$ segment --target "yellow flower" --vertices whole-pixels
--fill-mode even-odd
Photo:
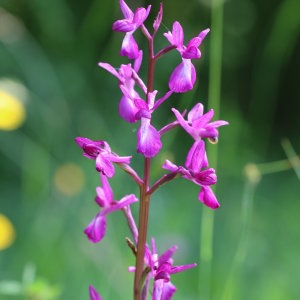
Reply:
[[[5,216],[1,214],[0,215],[0,250],[2,250],[9,247],[13,242],[15,238],[15,230],[12,224],[9,219]]]
[[[12,130],[16,129],[21,126],[25,119],[26,112],[23,103],[17,98],[11,94],[3,90],[0,90],[0,130]]]

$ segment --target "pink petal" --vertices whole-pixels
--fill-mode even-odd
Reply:
[[[204,109],[202,104],[201,103],[197,103],[190,111],[188,114],[187,120],[188,118],[188,123],[192,124],[192,122],[198,119],[203,115],[203,111]]]
[[[123,14],[125,18],[130,20],[131,19],[132,19],[134,15],[132,11],[125,2],[124,0],[120,0],[120,7]]]
[[[112,163],[109,159],[105,158],[104,155],[100,154],[99,154],[96,159],[96,170],[99,172],[101,172],[105,175],[110,178],[114,176],[115,172],[115,169]]]
[[[204,160],[205,160],[205,145],[203,141],[201,140],[197,140],[199,141],[195,141],[193,145],[189,151],[186,159],[185,166],[190,170],[193,172],[198,173],[202,169]]]
[[[155,20],[153,24],[154,31],[156,32],[160,26],[162,20],[163,12],[163,6],[161,2],[160,5],[159,11]]]
[[[198,119],[194,120],[194,123],[193,121],[192,125],[195,129],[198,128],[200,129],[201,128],[205,127],[213,117],[214,115],[214,111],[215,110],[211,109],[210,110]]]
[[[169,89],[174,92],[179,93],[183,93],[193,89],[194,84],[196,79],[196,73],[195,69],[193,65],[189,59],[183,59],[181,63],[175,68],[170,77],[169,82]]]
[[[123,96],[120,101],[119,104],[119,113],[120,115],[126,122],[133,123],[137,121],[135,117],[136,114],[138,110],[135,106],[133,101],[129,98],[125,96]]]
[[[170,282],[166,283],[163,286],[162,300],[171,300],[173,295],[176,291],[176,287]]]
[[[86,228],[84,231],[84,232],[88,238],[91,242],[96,243],[100,241],[104,236],[106,231],[106,220],[105,216],[101,215],[101,212],[94,217],[94,218]]]
[[[93,288],[94,287],[90,285],[89,288],[89,292],[90,300],[102,300],[101,296],[99,295],[97,291]]]
[[[107,63],[106,63],[101,62],[97,64],[102,68],[106,70],[116,77],[117,77],[121,82],[123,78],[120,75],[116,70],[116,69],[109,64]]]
[[[199,33],[198,36],[200,39],[200,44],[201,44],[203,40],[209,32],[211,30],[208,28],[204,30]]]
[[[141,121],[141,125],[137,133],[137,152],[143,154],[146,158],[151,158],[157,155],[162,146],[161,140],[160,139],[160,135],[156,129],[150,124],[150,120],[148,119],[144,119],[144,117]]]
[[[202,202],[207,206],[213,209],[217,209],[220,205],[217,200],[215,195],[214,194],[212,190],[209,186],[203,186],[198,196],[198,199]]]
[[[134,59],[138,58],[139,54],[139,50],[138,45],[135,40],[131,32],[127,32],[123,40],[120,53],[121,56],[126,56],[130,59]]]
[[[151,8],[151,5],[149,5],[147,9],[147,10],[144,8],[138,8],[135,13],[133,18],[133,22],[136,24],[136,28],[137,28],[144,23],[144,22],[148,16]]]
[[[172,31],[173,41],[173,45],[174,45],[180,48],[181,47],[183,46],[184,40],[184,35],[182,27],[178,21],[175,21],[173,25]]]
[[[122,32],[129,32],[133,31],[136,27],[135,24],[132,23],[132,21],[129,21],[126,19],[122,20],[118,20],[114,22],[112,27],[113,31]]]
[[[198,137],[197,133],[195,131],[192,126],[189,125],[187,121],[183,118],[182,114],[174,108],[172,108],[172,110],[176,117],[178,121],[184,130],[188,133],[195,139],[199,138]]]

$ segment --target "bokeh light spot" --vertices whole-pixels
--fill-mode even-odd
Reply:
[[[65,163],[57,168],[54,175],[54,184],[58,191],[65,195],[70,196],[74,195],[80,192],[82,189],[84,185],[85,179],[84,174],[81,168],[77,165],[73,163]]]
[[[3,90],[0,90],[0,129],[5,130],[14,130],[21,126],[25,119],[26,112],[23,104],[19,99]]]
[[[6,249],[7,248],[14,242],[15,238],[15,230],[12,224],[8,218],[2,214],[0,214],[0,250]]]

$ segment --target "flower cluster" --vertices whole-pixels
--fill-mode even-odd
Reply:
[[[225,121],[211,121],[215,112],[212,109],[205,113],[202,103],[198,103],[188,112],[181,113],[175,108],[171,108],[174,115],[174,121],[159,129],[153,125],[153,117],[156,110],[175,93],[184,93],[193,89],[196,79],[196,71],[191,59],[198,59],[202,56],[199,47],[209,31],[209,28],[202,31],[185,45],[183,29],[179,22],[174,22],[172,30],[163,34],[170,44],[154,54],[154,39],[161,24],[163,13],[162,3],[153,24],[153,30],[151,34],[144,24],[150,13],[151,5],[146,8],[140,7],[133,12],[124,1],[120,0],[120,6],[124,19],[115,21],[112,27],[114,31],[125,33],[119,54],[127,57],[131,62],[116,68],[106,62],[100,62],[99,66],[117,78],[122,97],[119,102],[119,116],[128,123],[138,123],[136,151],[145,157],[144,177],[140,178],[137,172],[130,165],[131,156],[120,156],[112,151],[108,143],[102,140],[94,141],[84,137],[78,137],[74,140],[82,150],[84,156],[95,161],[96,169],[100,176],[101,186],[97,187],[95,200],[100,210],[84,231],[89,240],[94,243],[101,241],[105,235],[106,229],[107,216],[114,211],[121,210],[126,218],[133,240],[129,245],[136,257],[136,266],[129,269],[135,273],[135,299],[146,299],[152,280],[152,300],[164,300],[171,299],[176,290],[170,279],[171,275],[196,266],[196,264],[173,266],[172,256],[177,247],[173,246],[158,257],[154,239],[152,239],[151,251],[146,241],[147,228],[143,225],[137,227],[131,212],[131,205],[137,201],[147,214],[151,195],[162,185],[178,177],[182,177],[201,187],[197,198],[211,209],[219,208],[219,204],[211,188],[218,180],[214,169],[209,167],[205,146],[205,140],[216,143],[218,139],[218,128],[229,123]],[[160,152],[162,145],[162,136],[177,127],[182,127],[192,138],[194,142],[187,154],[184,166],[177,165],[167,159],[161,168],[168,171],[149,187],[150,167],[150,160]],[[161,97],[156,100],[158,91],[153,88],[154,82],[154,67],[157,60],[172,50],[177,50],[181,57],[181,61],[171,72],[168,84],[169,90]],[[140,188],[140,200],[134,194],[126,195],[120,200],[115,200],[109,181],[114,177],[116,165],[130,175]],[[143,52],[139,47],[134,37],[134,32],[140,29],[148,41],[148,77],[146,85],[138,72],[143,61]],[[91,299],[96,300],[102,299],[91,285],[89,289]]]

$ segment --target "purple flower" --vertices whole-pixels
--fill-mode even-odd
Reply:
[[[120,53],[121,56],[126,56],[130,59],[137,59],[139,55],[140,51],[138,47],[138,45],[133,36],[132,33],[128,32],[127,32],[123,40]]]
[[[151,8],[150,4],[147,9],[143,8],[137,8],[135,12],[135,13],[128,7],[124,0],[120,0],[120,7],[125,18],[124,19],[115,21],[113,25],[113,29],[114,31],[123,32],[133,32],[141,26],[144,22],[148,16]]]
[[[98,205],[102,208],[98,214],[94,218],[86,228],[84,231],[88,238],[91,242],[96,243],[100,241],[104,237],[106,230],[106,215],[107,215],[117,210],[120,210],[128,206],[133,203],[138,201],[135,195],[131,194],[124,197],[118,201],[114,200],[113,192],[110,186],[106,176],[100,173],[101,178],[103,187],[97,187],[96,189],[97,195],[95,199]]]
[[[139,8],[133,13],[132,11],[123,0],[120,0],[120,6],[123,14],[125,18],[124,19],[115,21],[113,25],[113,31],[124,32],[126,33],[122,43],[122,45],[120,53],[122,56],[126,56],[130,59],[134,59],[138,58],[139,54],[138,44],[136,42],[133,36],[133,34],[144,22],[148,16],[151,8],[150,4],[147,9],[143,8]]]
[[[209,185],[214,185],[217,181],[217,177],[213,168],[206,169],[198,172],[194,172],[191,170],[186,169],[182,166],[178,166],[174,164],[167,159],[162,167],[167,170],[181,174],[182,177],[193,182],[202,187],[198,195],[198,199],[207,206],[213,209],[217,209],[220,205],[217,200],[215,195]]]
[[[137,135],[137,152],[143,154],[145,157],[150,158],[156,156],[160,149],[161,149],[162,145],[159,132],[150,124],[151,120],[146,118],[142,118],[141,120],[141,124],[138,130]]]
[[[207,206],[213,209],[217,209],[220,206],[217,200],[215,195],[210,187],[208,186],[203,185],[201,190],[200,191],[198,195],[198,199]]]
[[[159,257],[156,248],[155,241],[152,237],[152,252],[147,246],[145,253],[145,259],[146,265],[150,267],[150,276],[154,279],[153,294],[152,300],[167,300],[171,299],[173,295],[176,291],[176,287],[170,282],[170,278],[172,274],[178,273],[194,267],[195,267],[197,263],[179,266],[173,266],[173,261],[172,257],[174,253],[177,249],[177,245],[170,248],[161,255]]]
[[[134,69],[131,66],[131,64],[121,65],[118,72],[109,64],[100,62],[99,66],[103,68],[109,72],[113,75],[118,78],[119,82],[119,86],[122,91],[123,95],[120,101],[119,106],[119,113],[122,118],[129,123],[133,123],[137,121],[135,116],[139,109],[135,106],[134,99],[140,98],[139,94],[135,91],[134,86],[137,81],[146,93],[146,88],[144,84],[140,79],[136,73],[140,66],[140,57],[136,61]],[[142,51],[139,55],[142,56]]]
[[[96,290],[94,289],[92,285],[90,285],[89,288],[89,292],[90,300],[102,300],[101,296],[100,296]]]
[[[171,91],[179,93],[187,92],[193,88],[196,78],[196,72],[194,67],[192,63],[191,64],[191,59],[198,59],[201,57],[201,53],[198,48],[209,31],[209,29],[206,29],[200,32],[198,36],[193,38],[188,42],[187,46],[184,45],[184,35],[182,27],[179,22],[175,21],[173,25],[172,32],[169,31],[163,35],[167,38],[171,45],[175,46],[182,58],[182,62],[173,71],[169,80],[169,87]]]
[[[83,149],[83,155],[90,159],[96,160],[96,170],[110,178],[114,176],[115,170],[113,163],[118,163],[129,164],[130,162],[131,156],[127,156],[123,157],[119,156],[115,153],[112,152],[107,142],[101,140],[97,141],[94,141],[84,137],[76,137],[75,140],[79,147]]]
[[[172,45],[176,46],[176,48],[183,58],[188,59],[198,59],[201,57],[201,53],[199,49],[198,48],[202,42],[203,40],[210,30],[206,29],[200,32],[198,36],[193,38],[189,41],[187,46],[184,46],[184,35],[182,27],[178,21],[175,21],[173,25],[172,32],[169,31],[166,33],[164,35]]]
[[[190,59],[182,59],[182,62],[175,68],[170,77],[169,82],[169,87],[171,91],[178,93],[183,93],[193,89],[194,84],[196,80],[196,73],[194,65],[192,64]]]
[[[201,138],[208,138],[212,141],[217,141],[219,134],[217,128],[224,125],[228,125],[228,122],[221,120],[210,122],[215,112],[212,109],[203,115],[203,106],[201,103],[197,103],[191,110],[188,114],[187,120],[185,120],[181,113],[174,108],[172,109],[179,123],[187,133],[191,135],[195,141],[189,152],[185,163],[186,167],[194,172],[198,172],[201,168],[209,166],[208,165],[205,149],[205,145]]]

